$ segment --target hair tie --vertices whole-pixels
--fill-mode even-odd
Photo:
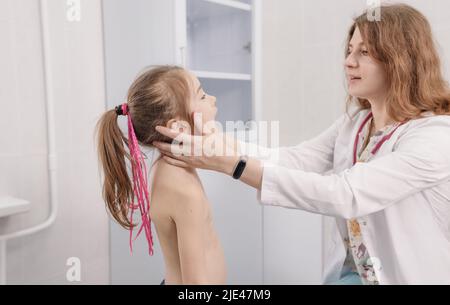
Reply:
[[[116,107],[115,108],[116,114],[119,116],[124,116],[128,115],[128,104],[126,103],[123,104]]]

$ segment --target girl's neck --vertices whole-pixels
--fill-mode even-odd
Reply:
[[[172,166],[179,169],[180,170],[186,171],[192,174],[197,175],[197,170],[194,168],[187,168],[177,167],[168,163],[161,157],[162,158],[159,158],[155,161],[154,166],[160,166],[158,165],[163,164],[163,166]]]

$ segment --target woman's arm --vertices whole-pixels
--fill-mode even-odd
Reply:
[[[183,143],[184,156],[181,155],[178,145],[156,142],[152,144],[160,150],[163,155],[168,156],[164,159],[170,164],[181,167],[191,167],[224,172],[227,173],[231,162],[236,161],[236,156],[247,155],[262,162],[268,162],[274,165],[290,168],[319,173],[325,173],[332,170],[335,144],[340,129],[347,118],[345,114],[325,131],[318,136],[297,146],[292,147],[274,148],[268,148],[257,145],[253,143],[248,143],[236,140],[229,135],[220,133],[201,136],[191,136],[163,127],[155,128],[162,134]],[[194,143],[200,143],[200,149],[204,152],[200,155],[194,155]],[[251,185],[256,185],[254,180]],[[221,153],[226,151],[228,154]]]
[[[245,169],[239,181],[241,181],[254,188],[261,191],[262,184],[262,180],[264,168],[264,162],[258,159],[254,158],[249,158]],[[234,168],[239,161],[239,157],[234,157],[232,158],[224,159],[222,163],[217,167],[216,171],[220,172],[227,175],[232,176]],[[271,164],[266,163],[268,167]]]
[[[305,210],[314,213],[340,217],[348,219],[368,215],[382,210],[420,191],[450,181],[450,123],[446,126],[435,126],[431,125],[410,131],[399,140],[395,151],[366,163],[358,163],[354,167],[339,174],[325,176],[314,173],[274,166],[264,168],[261,186],[260,199],[263,204]],[[260,170],[250,167],[246,175],[260,175]]]
[[[272,164],[284,167],[297,169],[305,171],[323,174],[333,169],[333,161],[335,142],[340,128],[348,118],[347,115],[343,115],[337,120],[327,129],[319,135],[312,139],[305,141],[298,145],[292,147],[270,148],[263,147],[253,143],[248,143],[241,141],[237,141],[239,155],[246,155],[263,161],[267,161]]]
[[[232,139],[230,135],[224,134],[217,135],[217,140],[208,142],[218,142],[230,144],[228,151],[234,151],[230,156],[217,156],[209,157],[204,155],[200,156],[182,156],[175,154],[172,145],[165,143],[152,143],[163,153],[165,161],[172,165],[186,168],[193,167],[211,170],[221,172],[228,175],[232,175],[233,168],[239,160],[239,156],[246,155],[250,156],[246,169],[241,177],[241,181],[261,191],[263,167],[274,166],[278,166],[319,173],[324,173],[332,169],[335,142],[340,128],[344,123],[347,118],[344,114],[330,127],[318,136],[295,147],[271,148],[263,147],[252,143],[248,143]],[[164,127],[158,127],[157,130],[164,135],[189,145],[195,141],[190,137]],[[200,139],[200,143],[205,142],[205,139]],[[216,135],[211,135],[208,137],[213,137]]]
[[[351,219],[380,211],[422,190],[445,182],[450,179],[450,122],[446,125],[441,122],[431,123],[411,131],[400,139],[394,152],[376,159],[367,163],[359,163],[352,168],[340,174],[328,175],[323,175],[261,162],[256,159],[250,159],[242,177],[241,181],[259,190],[259,199],[263,204],[305,210],[314,213]],[[231,176],[237,158],[223,161],[218,170]]]

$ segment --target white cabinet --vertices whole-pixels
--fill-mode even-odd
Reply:
[[[256,119],[257,109],[259,104],[255,92],[258,88],[254,66],[260,65],[257,61],[259,49],[257,40],[259,28],[257,16],[259,1],[204,0],[177,0],[176,41],[178,53],[177,57],[178,63],[185,66],[199,77],[206,91],[217,97],[218,113],[217,119],[225,127],[225,121],[241,121],[246,122]]]
[[[103,5],[108,109],[112,108],[123,101],[129,86],[137,73],[146,66],[161,64],[172,64],[183,65],[196,74],[207,92],[217,97],[218,119],[222,124],[228,121],[246,121],[259,119],[259,17],[259,0],[247,1],[224,0],[104,0]],[[199,171],[207,195],[213,207],[215,223],[224,248],[227,263],[229,284],[261,284],[263,280],[263,244],[262,209],[256,198],[256,191],[229,177],[210,172]],[[156,257],[149,257],[145,248],[145,238],[138,241],[134,255],[130,256],[128,246],[128,233],[112,222],[111,227],[111,272],[112,284],[141,283],[158,284],[163,276],[163,263],[159,246],[155,248]]]

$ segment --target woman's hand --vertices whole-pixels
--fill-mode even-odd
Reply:
[[[201,135],[191,135],[175,131],[165,127],[159,126],[155,129],[160,133],[174,140],[174,144],[170,144],[158,142],[151,143],[164,155],[165,161],[175,166],[186,168],[197,168],[221,172],[228,175],[232,175],[233,169],[239,160],[237,142],[234,138],[228,137],[223,133],[214,132],[209,134]]]

